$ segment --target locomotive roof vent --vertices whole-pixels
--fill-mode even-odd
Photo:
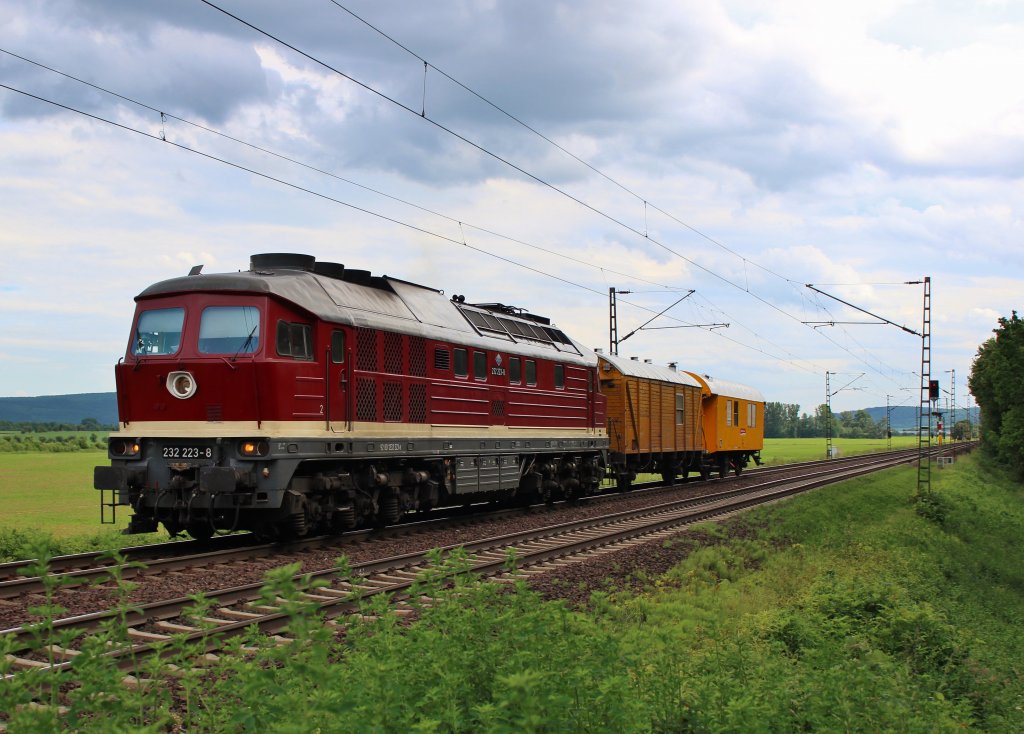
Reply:
[[[673,371],[677,371],[677,363],[675,362],[669,362],[667,367]]]
[[[313,272],[320,275],[334,279],[340,280],[344,280],[345,272],[345,265],[338,263],[318,261],[313,264]]]
[[[316,262],[314,256],[292,253],[265,253],[252,255],[250,259],[250,271],[255,272],[259,271],[292,270],[313,271]]]

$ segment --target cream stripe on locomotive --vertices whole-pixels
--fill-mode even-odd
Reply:
[[[608,439],[605,427],[593,428],[566,427],[540,429],[532,427],[498,426],[471,426],[461,425],[354,422],[350,431],[344,421],[332,423],[330,431],[326,430],[324,421],[262,421],[259,425],[254,421],[231,421],[220,423],[176,421],[134,421],[109,435],[113,438],[274,438],[282,436],[329,439],[358,438],[367,436],[395,438],[443,438],[532,439],[586,438]]]

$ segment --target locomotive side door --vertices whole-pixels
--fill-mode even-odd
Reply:
[[[328,376],[327,384],[329,413],[329,419],[332,431],[344,430],[351,426],[335,424],[351,420],[350,398],[351,392],[351,357],[346,333],[340,329],[334,329],[331,333],[327,364]]]

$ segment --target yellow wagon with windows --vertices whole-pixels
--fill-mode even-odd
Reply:
[[[760,392],[752,387],[690,372],[686,373],[700,384],[702,407],[702,430],[704,445],[703,475],[716,470],[722,478],[731,470],[738,476],[751,460],[758,465],[764,440],[764,398]]]

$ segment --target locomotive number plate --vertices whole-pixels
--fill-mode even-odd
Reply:
[[[164,446],[162,450],[162,457],[168,459],[213,459],[213,447],[183,446]]]

